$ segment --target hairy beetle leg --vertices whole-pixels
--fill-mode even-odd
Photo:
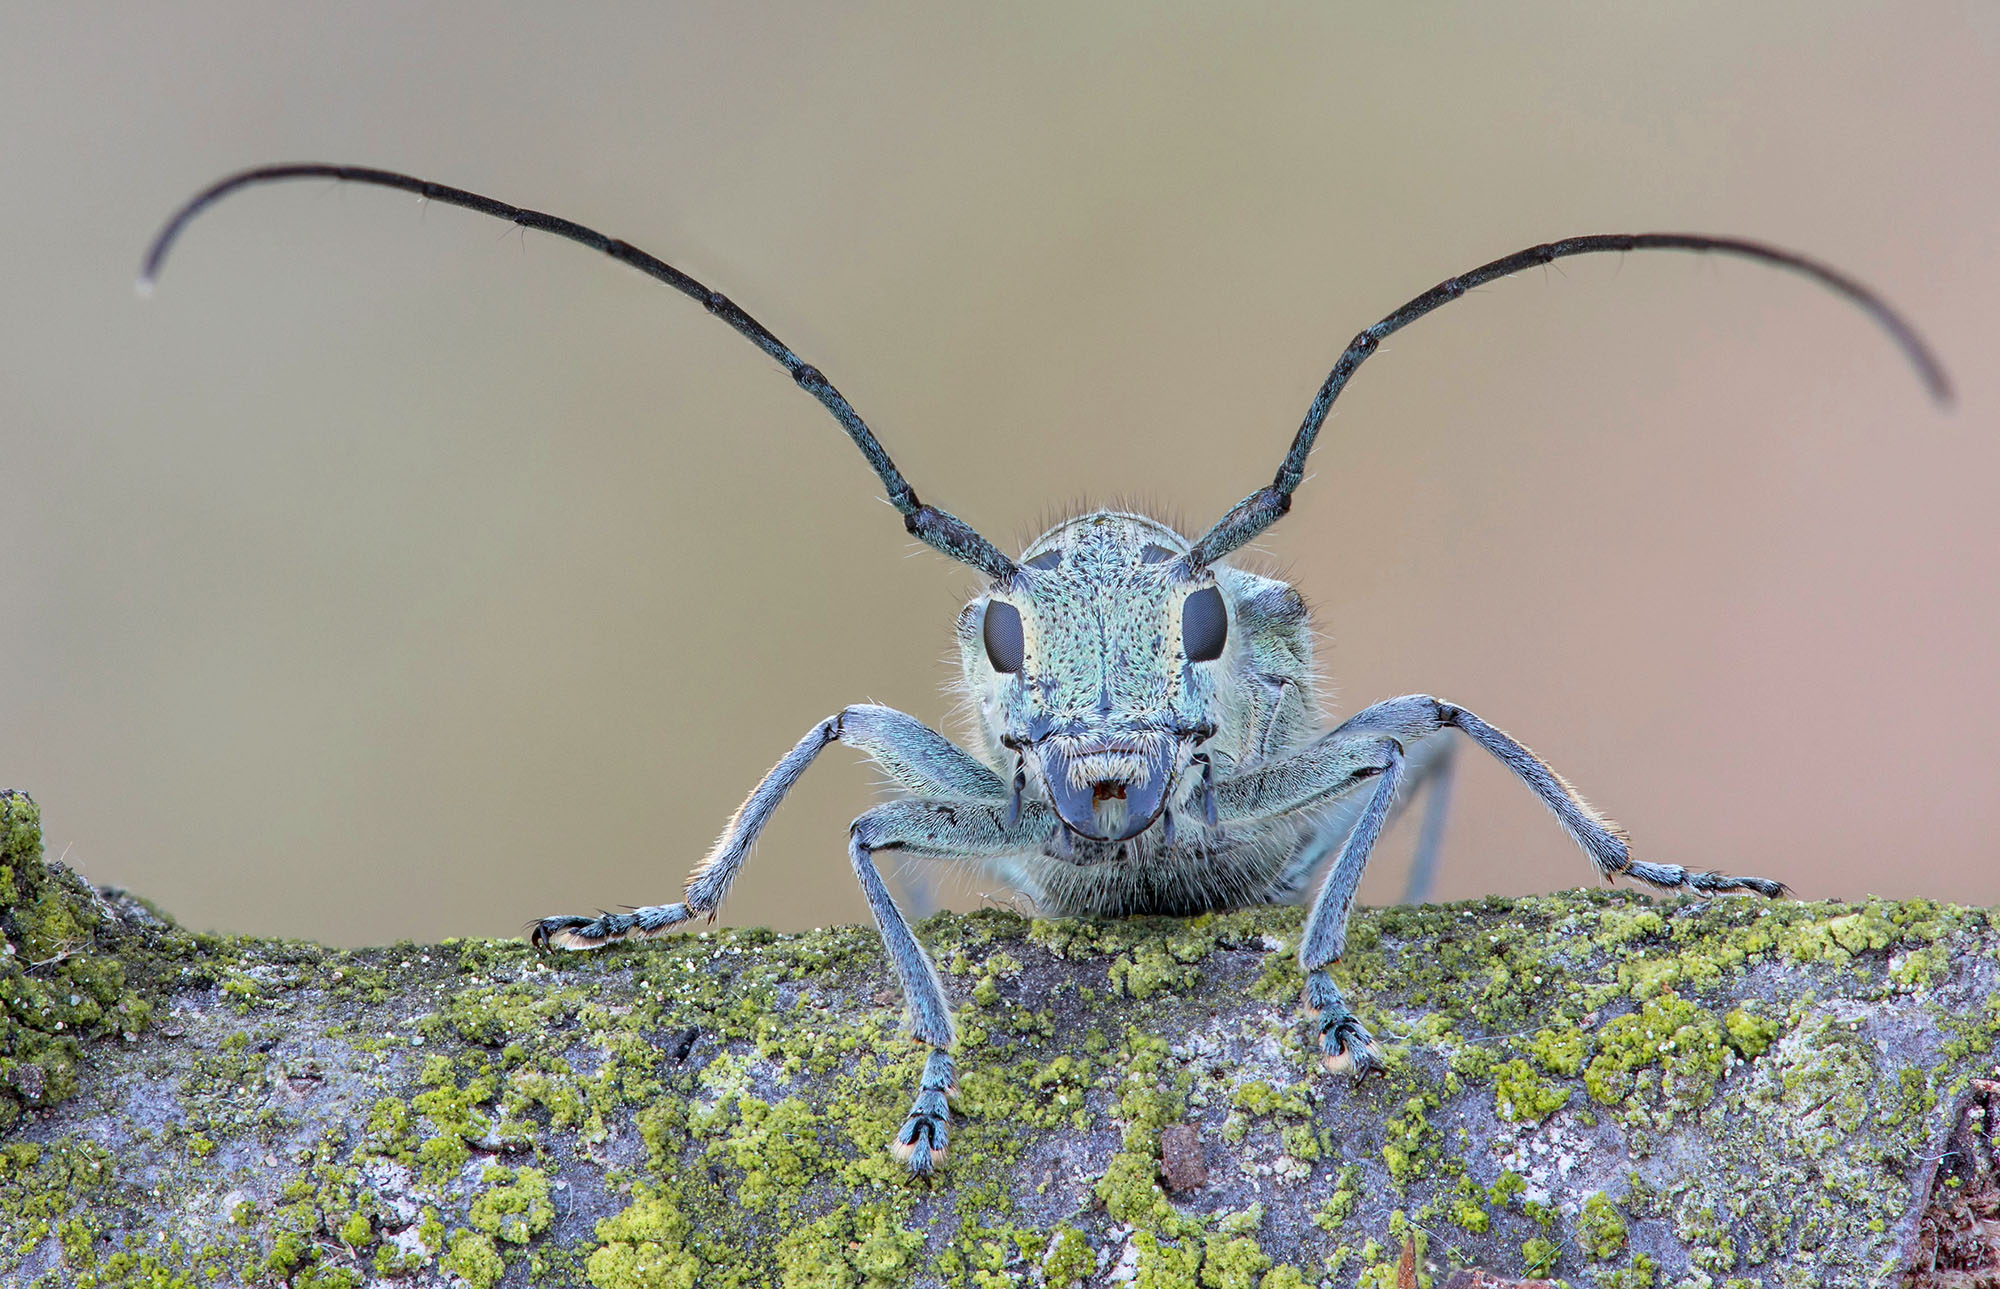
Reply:
[[[954,1065],[951,1055],[934,1049],[927,1059],[919,1090],[908,1116],[892,1140],[891,1151],[917,1176],[928,1176],[945,1163],[948,1153],[949,1096],[956,1091]]]
[[[1319,967],[1308,974],[1303,998],[1313,1020],[1324,1067],[1332,1074],[1352,1073],[1357,1082],[1371,1073],[1385,1073],[1385,1057],[1367,1029],[1352,1012],[1326,970]]]

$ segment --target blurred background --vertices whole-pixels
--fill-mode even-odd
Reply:
[[[1262,546],[1316,607],[1339,712],[1417,689],[1452,698],[1525,739],[1632,831],[1641,857],[1781,877],[1806,896],[1919,895],[2000,903],[2000,595],[2000,382],[2000,7],[1802,2],[1752,6],[657,5],[6,6],[0,38],[0,780],[41,800],[51,851],[204,927],[360,942],[516,932],[530,916],[668,900],[756,779],[815,722],[850,701],[881,700],[952,730],[952,622],[972,575],[911,542],[839,428],[762,355],[673,292],[577,247],[384,191],[307,182],[243,193],[195,224],[149,302],[130,285],[156,223],[199,186],[250,163],[323,159],[398,168],[574,218],[651,250],[734,296],[845,390],[920,490],[1011,549],[1078,500],[1136,498],[1197,530],[1270,476],[1325,371],[1353,332],[1444,276],[1559,234],[1667,228],[1760,237],[1819,256],[1879,288],[1933,340],[1960,387],[1948,414],[1858,311],[1799,279],[1739,262],[1668,254],[1582,259],[1495,285],[1404,332],[1366,367],[1336,409],[1293,513]],[[867,765],[834,748],[796,790],[748,867],[725,917],[794,928],[867,917],[844,856],[845,825],[876,793]],[[1518,783],[1468,754],[1439,882],[1442,896],[1547,891],[1589,879],[1586,861]],[[1408,825],[1382,851],[1363,899],[1394,900],[1411,845]],[[973,875],[943,874],[937,893],[958,908],[1010,898]]]

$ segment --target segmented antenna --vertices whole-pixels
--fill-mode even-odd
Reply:
[[[1320,388],[1273,483],[1241,501],[1196,542],[1188,558],[1191,567],[1200,568],[1247,544],[1285,515],[1304,476],[1306,460],[1331,407],[1358,366],[1375,352],[1383,339],[1426,314],[1490,281],[1563,258],[1591,253],[1665,249],[1719,252],[1798,272],[1847,298],[1870,315],[1901,349],[1939,405],[1950,405],[1953,392],[1940,363],[1912,326],[1875,293],[1848,276],[1796,253],[1746,240],[1674,233],[1584,235],[1528,248],[1443,281],[1355,336]]]
[[[826,378],[726,296],[667,263],[628,244],[561,217],[513,206],[472,192],[381,169],[313,163],[262,166],[227,177],[193,197],[166,222],[148,250],[138,283],[141,293],[149,293],[172,246],[189,223],[206,208],[239,189],[272,182],[314,178],[341,180],[407,191],[437,202],[473,210],[530,229],[550,233],[596,250],[668,285],[696,301],[783,366],[798,385],[820,402],[840,424],[874,470],[911,534],[948,556],[1003,581],[1015,575],[1014,562],[968,525],[949,513],[923,503],[858,413]]]

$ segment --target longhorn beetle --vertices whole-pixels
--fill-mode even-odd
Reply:
[[[569,220],[387,170],[312,163],[269,166],[229,176],[192,198],[165,223],[146,256],[139,286],[149,289],[171,247],[197,213],[240,188],[315,177],[394,188],[554,234],[600,251],[683,292],[775,360],[837,420],[875,472],[911,535],[988,579],[957,619],[963,682],[978,715],[969,752],[906,714],[878,705],[852,705],[816,724],[752,792],[675,902],[594,916],[549,916],[530,924],[534,946],[577,950],[664,934],[719,909],[753,844],[788,791],[827,745],[844,741],[874,760],[905,795],[863,812],[851,825],[848,853],[908,1002],[910,1031],[929,1051],[914,1104],[890,1146],[915,1174],[928,1174],[946,1158],[955,1024],[942,982],[877,871],[878,852],[976,864],[1030,897],[1041,912],[1062,916],[1183,915],[1260,903],[1312,903],[1298,949],[1317,1045],[1330,1072],[1379,1070],[1382,1054],[1333,981],[1361,873],[1402,787],[1434,781],[1418,869],[1434,854],[1451,731],[1458,731],[1501,760],[1550,810],[1607,881],[1621,875],[1668,891],[1786,893],[1783,883],[1634,860],[1623,832],[1519,741],[1465,709],[1423,694],[1389,699],[1325,729],[1307,609],[1293,587],[1224,562],[1287,514],[1321,425],[1352,374],[1393,333],[1486,282],[1573,255],[1641,250],[1714,251],[1801,273],[1862,308],[1891,336],[1940,405],[1952,396],[1944,371],[1912,327],[1870,290],[1836,270],[1790,251],[1735,238],[1669,233],[1579,236],[1531,247],[1441,282],[1354,336],[1322,384],[1276,475],[1194,540],[1145,515],[1098,509],[1055,525],[1014,560],[954,515],[922,501],[850,403],[826,378],[730,299],[656,257]]]

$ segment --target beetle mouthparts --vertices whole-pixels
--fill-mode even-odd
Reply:
[[[1146,735],[1114,741],[1050,740],[1040,745],[1040,763],[1053,807],[1064,825],[1086,839],[1111,842],[1127,841],[1148,829],[1163,813],[1177,768],[1179,741],[1164,735]]]

